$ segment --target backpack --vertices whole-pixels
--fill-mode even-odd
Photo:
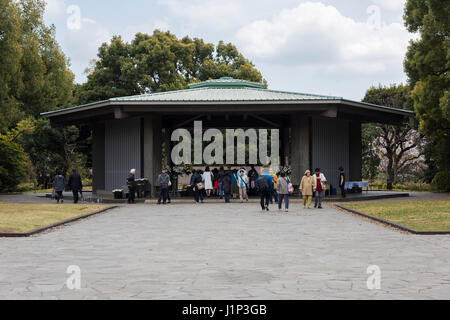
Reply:
[[[269,188],[269,184],[266,178],[264,177],[260,177],[256,182],[256,188],[258,192],[262,192],[268,190]]]
[[[294,191],[294,187],[289,178],[287,178],[285,179],[288,184],[288,191],[291,195]]]

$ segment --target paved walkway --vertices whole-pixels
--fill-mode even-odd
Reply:
[[[0,299],[34,298],[77,299],[107,299],[112,298],[157,299],[350,299],[415,299],[450,298],[450,236],[419,236],[404,234],[370,223],[328,207],[322,210],[303,210],[296,204],[288,215],[275,212],[261,214],[256,204],[174,204],[170,206],[142,205],[124,206],[104,214],[36,237],[19,239],[0,238]],[[67,277],[66,271],[69,264],[81,267],[81,290],[69,290],[65,285]],[[366,282],[369,276],[366,272],[369,265],[378,265],[381,271],[381,290],[368,290]]]

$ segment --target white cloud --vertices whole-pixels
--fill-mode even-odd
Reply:
[[[389,71],[393,65],[396,69],[401,68],[404,55],[411,35],[405,29],[401,23],[381,24],[379,30],[369,23],[359,22],[344,16],[334,6],[327,6],[319,2],[305,2],[292,9],[283,9],[269,20],[261,20],[255,21],[241,28],[236,35],[238,42],[245,53],[253,59],[267,62],[303,65],[331,72],[350,71],[365,74],[374,74]]]
[[[107,28],[106,28],[92,19],[83,17],[81,20],[81,27],[79,30],[73,29],[74,30],[66,29],[59,41],[62,45],[66,52],[70,52],[72,70],[77,70],[76,75],[76,81],[81,82],[85,81],[85,75],[81,73],[88,67],[91,60],[97,57],[98,49],[102,43],[110,41],[111,37],[112,37]]]
[[[406,0],[372,0],[372,2],[376,5],[377,5],[382,9],[390,11],[402,11],[404,7]]]
[[[201,1],[165,0],[158,0],[158,4],[167,7],[171,13],[177,16],[183,17],[188,19],[191,25],[200,27],[207,25],[215,27],[223,28],[232,26],[243,18],[244,11],[240,2],[216,0]]]
[[[67,6],[65,0],[45,0],[46,6],[45,13],[44,15],[46,19],[54,20],[63,18],[66,13],[65,11]]]

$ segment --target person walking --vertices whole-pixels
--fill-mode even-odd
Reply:
[[[314,186],[314,179],[311,175],[311,174],[310,170],[306,170],[304,175],[301,180],[300,187],[300,192],[303,199],[303,204],[305,209],[307,204],[308,205],[308,209],[310,209],[312,198]]]
[[[77,173],[78,172],[74,169],[69,177],[68,184],[69,188],[72,190],[73,196],[73,200],[75,204],[78,203],[79,199],[79,193],[81,192],[82,188],[82,181],[81,176]]]
[[[323,173],[320,172],[320,168],[315,169],[315,175],[313,176],[314,180],[315,201],[315,208],[322,209],[322,202],[324,193],[326,189],[326,182],[327,182],[326,178]]]
[[[62,174],[61,171],[58,170],[58,171],[53,180],[53,185],[55,198],[58,204],[59,202],[63,203],[64,201],[63,196],[63,192],[65,188],[66,184],[66,182],[65,178]]]
[[[161,204],[161,200],[162,200],[164,205],[168,199],[169,190],[169,186],[171,183],[169,175],[168,176],[167,171],[164,167],[164,169],[162,169],[162,173],[158,176],[158,183],[160,187],[160,190],[158,200],[158,205]]]
[[[339,174],[339,187],[341,191],[341,194],[342,198],[346,198],[346,194],[345,185],[346,182],[344,168],[342,166],[338,168]]]
[[[129,193],[128,202],[129,204],[133,204],[135,203],[135,199],[136,183],[135,181],[136,169],[132,169],[131,168],[130,173],[127,179],[127,184]]]
[[[285,212],[289,212],[289,186],[290,182],[288,178],[287,179],[286,174],[285,172],[281,172],[280,174],[280,178],[277,180],[277,184],[276,191],[279,197],[278,198],[278,207],[280,211],[281,211],[283,200],[285,204]]]
[[[248,196],[247,192],[248,186],[248,177],[247,177],[245,169],[241,168],[239,171],[237,185],[238,183],[240,202],[243,203],[244,198],[248,203]]]
[[[203,196],[202,191],[203,189],[202,176],[198,171],[194,170],[193,171],[193,175],[191,179],[193,187],[195,204],[200,202],[203,203]]]
[[[224,194],[223,187],[223,180],[226,174],[223,166],[220,166],[220,167],[217,180],[218,180],[218,190],[220,199],[223,199]]]
[[[270,193],[271,192],[270,187],[270,183],[269,179],[271,180],[270,176],[261,175],[257,178],[256,183],[256,191],[259,193],[260,197],[260,204],[263,211],[269,211],[269,207]]]
[[[272,170],[267,171],[267,168],[264,168],[262,173],[261,173],[260,177],[262,176],[268,181],[269,185],[268,194],[270,203],[273,203],[273,196],[275,192],[274,183],[272,175]]]
[[[271,183],[272,189],[271,187],[270,202],[272,205],[273,201],[274,199],[276,204],[277,202],[278,204],[278,196],[276,191],[278,176],[275,174],[274,174],[272,169],[270,169],[269,172],[269,176],[270,176],[272,181]]]
[[[230,201],[232,190],[232,182],[231,178],[232,172],[229,171],[224,174],[222,181],[223,192],[225,200],[225,203],[230,203]]]
[[[213,174],[210,170],[209,166],[208,166],[205,168],[205,172],[203,173],[204,187],[206,192],[206,196],[209,197],[211,196],[211,192],[213,191]]]

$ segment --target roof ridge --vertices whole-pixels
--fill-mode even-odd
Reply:
[[[111,98],[107,101],[121,101],[127,99],[131,99],[139,97],[143,98],[144,97],[152,97],[157,96],[177,93],[181,93],[205,90],[249,90],[267,92],[287,94],[293,95],[306,96],[317,97],[329,99],[343,99],[343,97],[323,95],[308,93],[304,93],[288,91],[276,90],[272,89],[249,87],[199,87],[195,88],[190,88],[175,90],[160,92],[147,93],[136,95],[117,97]]]

